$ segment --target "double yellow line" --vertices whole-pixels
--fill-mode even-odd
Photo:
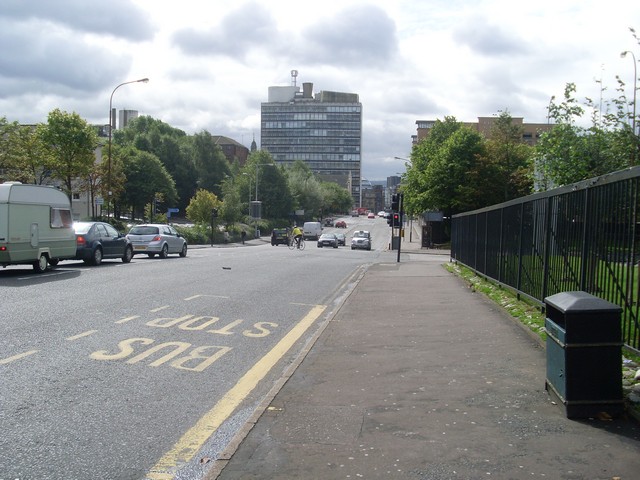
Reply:
[[[184,434],[171,450],[166,453],[147,474],[146,478],[150,480],[170,480],[174,478],[178,466],[191,461],[204,444],[216,431],[275,365],[290,349],[311,326],[324,311],[327,306],[317,305],[297,324],[264,356],[246,373],[238,381],[197,423]]]

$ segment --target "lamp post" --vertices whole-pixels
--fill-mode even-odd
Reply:
[[[255,188],[255,199],[256,205],[258,202],[258,177],[259,167],[262,166],[276,166],[273,164],[262,164],[256,163],[256,167]],[[256,239],[259,235],[258,224],[258,218],[256,215],[255,220],[255,225]]]
[[[632,56],[634,67],[634,76],[633,99],[633,107],[632,128],[634,143],[634,166],[637,162],[637,156],[638,148],[636,136],[636,104],[637,82],[637,65],[635,56],[633,52],[629,51],[624,51],[620,53],[621,58],[625,58],[628,53]]]
[[[109,106],[109,123],[108,146],[108,161],[107,184],[108,201],[107,210],[107,217],[111,216],[110,215],[111,197],[112,193],[111,184],[111,155],[112,135],[112,131],[115,125],[115,118],[113,118],[112,109],[112,102],[113,96],[117,89],[124,85],[132,83],[146,83],[150,80],[148,78],[144,78],[136,80],[124,82],[116,86],[113,90],[110,97]]]

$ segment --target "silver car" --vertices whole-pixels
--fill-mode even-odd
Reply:
[[[166,258],[170,254],[179,254],[180,258],[187,256],[187,242],[172,226],[165,224],[144,224],[132,227],[127,235],[133,247],[133,254],[147,254],[151,259],[157,254],[161,258]]]
[[[362,249],[371,250],[371,237],[369,232],[361,230],[359,231],[355,231],[352,238],[351,243],[351,249]]]

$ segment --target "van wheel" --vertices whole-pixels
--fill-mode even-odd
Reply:
[[[45,254],[41,254],[38,260],[33,263],[33,268],[36,273],[42,273],[46,271],[48,264],[48,260],[46,255]]]
[[[99,248],[96,248],[93,254],[92,261],[92,265],[97,266],[101,264],[103,256],[101,248],[97,247]]]

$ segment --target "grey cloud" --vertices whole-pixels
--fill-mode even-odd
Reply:
[[[380,66],[385,65],[394,60],[398,50],[395,24],[381,8],[366,5],[357,7],[348,8],[339,12],[332,18],[309,28],[303,35],[303,43],[306,43],[307,60],[319,63],[330,63],[334,65],[357,66]]]
[[[0,17],[21,21],[38,20],[52,22],[74,30],[91,33],[106,34],[134,41],[150,40],[153,36],[154,29],[142,11],[129,0],[90,1],[80,0],[2,0],[2,8],[0,12]]]
[[[224,55],[232,57],[243,57],[254,47],[261,47],[277,41],[278,34],[275,20],[266,8],[256,3],[248,3],[223,18],[220,25],[213,25],[210,29],[205,31],[190,29],[184,29],[175,33],[173,37],[174,43],[185,53],[195,55]]]
[[[5,21],[0,21],[0,43],[4,46],[3,53],[0,57],[0,76],[7,82],[17,81],[31,84],[49,85],[43,88],[58,88],[85,91],[95,90],[112,83],[114,76],[119,78],[128,71],[131,61],[129,57],[115,56],[105,47],[90,46],[67,36],[60,32],[48,32],[44,35],[33,35],[33,31],[42,31],[42,25],[37,23],[13,25]]]
[[[525,41],[514,33],[506,31],[500,27],[486,22],[485,19],[476,17],[470,20],[463,26],[454,31],[453,38],[459,43],[467,46],[474,52],[487,56],[498,56],[519,54],[523,54],[529,52],[529,47]]]

